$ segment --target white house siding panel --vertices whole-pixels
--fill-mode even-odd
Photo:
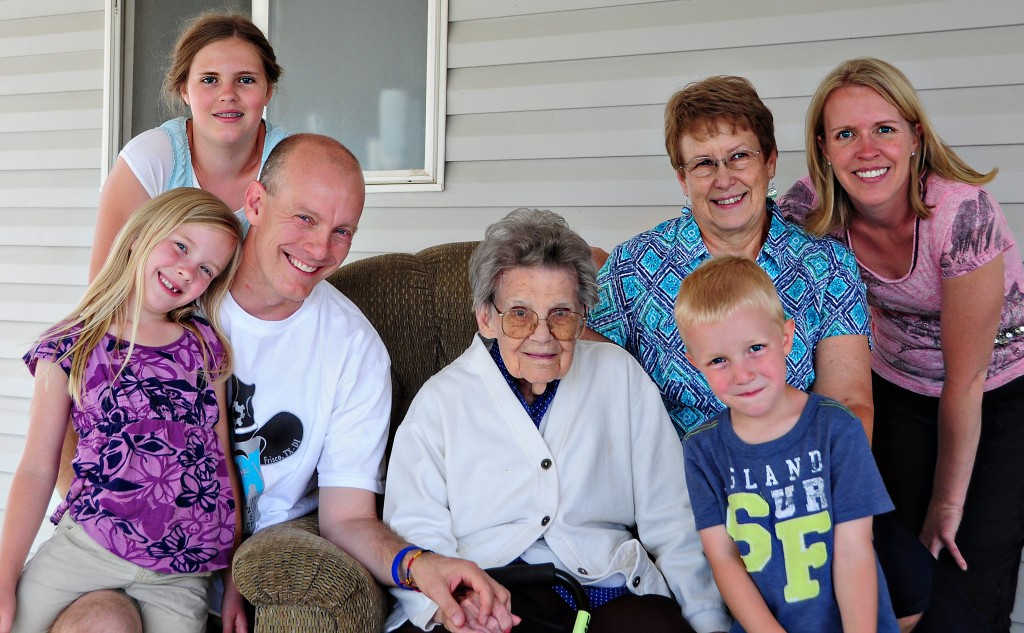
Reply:
[[[1022,9],[1007,0],[978,3],[971,0],[951,0],[943,2],[874,0],[839,4],[808,0],[790,0],[770,3],[759,0],[735,0],[726,4],[715,0],[688,0],[634,5],[451,23],[449,35],[449,65],[455,67],[486,66],[567,59],[600,58],[693,50],[721,50],[735,46],[768,46],[793,42],[951,31],[996,26],[1020,21]],[[454,4],[470,0],[450,0]]]
[[[354,248],[361,254],[425,246],[458,236],[479,237],[485,225],[515,206],[538,206],[560,211],[583,209],[574,224],[592,243],[607,248],[677,212],[681,197],[663,150],[662,109],[670,93],[689,82],[714,74],[739,74],[750,78],[775,114],[780,153],[777,185],[783,189],[805,172],[803,119],[808,101],[821,77],[842,59],[869,54],[893,61],[911,77],[945,139],[981,170],[999,166],[1000,175],[990,188],[1007,208],[1024,201],[1022,150],[1024,137],[1024,4],[1005,0],[982,3],[963,1],[860,1],[839,6],[813,1],[764,2],[751,0],[723,3],[701,0],[638,3],[592,0],[552,3],[450,0],[445,191],[434,193],[371,193]],[[1008,212],[1014,231],[1024,236],[1024,217]],[[607,224],[613,210],[628,213],[628,222]]]
[[[104,0],[0,1],[0,518],[6,509],[8,488],[25,443],[32,382],[20,358],[33,338],[70,310],[83,291],[100,182],[103,93]],[[36,543],[51,531],[45,524]]]

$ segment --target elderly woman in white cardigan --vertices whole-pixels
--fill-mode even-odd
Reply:
[[[397,434],[390,460],[383,517],[399,535],[422,548],[475,561],[482,567],[549,562],[575,576],[585,586],[591,602],[591,633],[634,629],[645,633],[691,631],[703,633],[728,630],[730,624],[700,546],[686,492],[682,451],[655,384],[633,358],[617,346],[579,340],[587,311],[597,300],[596,272],[588,245],[555,213],[520,208],[490,227],[469,264],[479,334],[462,356],[422,386]],[[575,619],[573,601],[550,586],[512,588],[512,611],[523,619],[516,632],[557,630]],[[390,623],[404,631],[428,630],[443,620],[443,613],[421,593],[395,589],[399,604]],[[400,582],[410,588],[415,586],[415,564],[395,570]]]

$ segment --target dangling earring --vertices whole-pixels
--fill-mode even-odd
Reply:
[[[779,193],[777,189],[774,184],[774,179],[771,179],[769,185],[767,192],[767,196],[774,201]]]
[[[691,202],[689,197],[685,192],[683,195],[683,207],[689,208],[691,206]]]

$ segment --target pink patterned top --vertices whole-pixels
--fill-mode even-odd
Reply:
[[[926,179],[925,202],[934,211],[929,219],[917,221],[915,240],[915,255],[909,274],[899,279],[887,279],[875,273],[858,260],[872,312],[873,370],[888,381],[914,392],[934,397],[940,395],[944,377],[940,331],[941,281],[968,273],[999,256],[1004,258],[1004,302],[999,329],[1000,334],[990,363],[984,389],[988,391],[1024,374],[1024,287],[1024,269],[1019,251],[1001,208],[988,192],[979,187],[931,175]],[[785,215],[801,222],[818,203],[810,181],[806,176],[791,188],[780,203]],[[834,237],[849,246],[849,235],[844,231]]]
[[[214,428],[220,413],[213,389],[207,382],[200,341],[186,328],[179,340],[162,347],[135,346],[128,366],[114,383],[112,379],[120,367],[119,351],[127,348],[127,343],[108,334],[92,353],[87,366],[81,406],[72,406],[72,422],[80,437],[73,463],[74,476],[68,495],[50,519],[56,524],[66,511],[100,545],[125,560],[154,571],[169,573],[212,571],[227,566],[234,537],[235,509],[225,456]],[[23,357],[33,375],[39,360],[56,362],[72,343],[77,332],[61,339],[41,342]],[[211,367],[220,365],[224,348],[206,321],[194,320],[213,353]],[[59,367],[69,374],[72,358],[61,359]]]

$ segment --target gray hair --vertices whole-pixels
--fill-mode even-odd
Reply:
[[[597,270],[592,258],[591,248],[584,239],[571,229],[561,216],[551,211],[525,208],[518,208],[487,228],[484,238],[472,255],[469,264],[474,309],[484,308],[495,296],[503,273],[516,268],[545,267],[565,270],[577,281],[577,300],[586,310],[592,308],[598,300]]]

